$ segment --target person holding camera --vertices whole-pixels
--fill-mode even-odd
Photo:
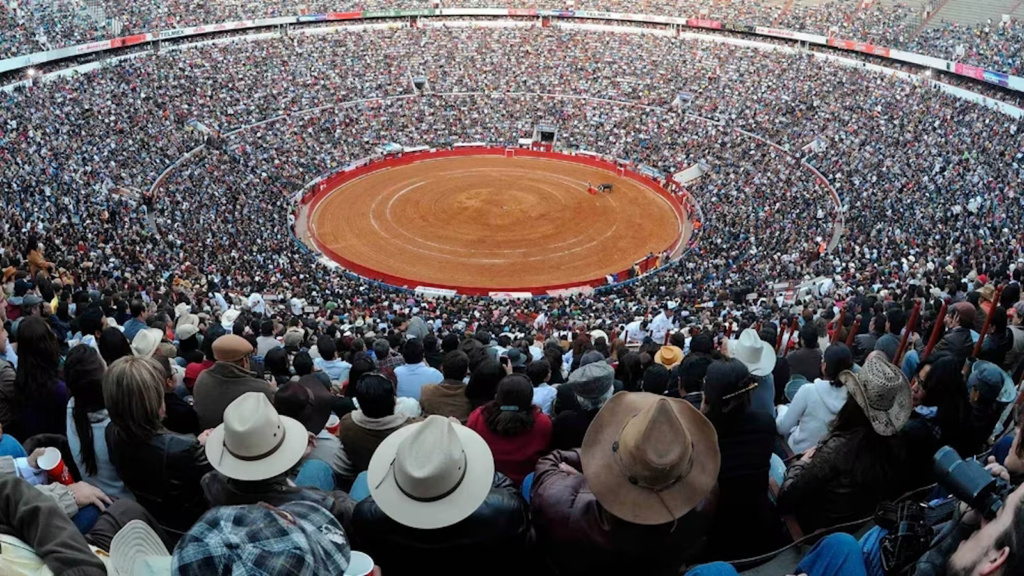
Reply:
[[[956,519],[945,526],[932,541],[932,546],[916,563],[915,576],[1006,576],[1024,573],[1024,485],[1011,492],[1001,501],[1001,505],[991,506],[981,510],[961,501]],[[985,469],[993,477],[1007,483],[1010,479],[1009,471],[991,456]],[[987,512],[997,506],[998,510],[993,514]]]

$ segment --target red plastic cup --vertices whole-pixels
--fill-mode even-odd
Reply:
[[[332,413],[326,425],[326,430],[331,434],[337,436],[339,432],[340,428],[340,420],[336,415]]]
[[[73,484],[74,482],[69,470],[64,464],[59,449],[52,447],[47,447],[44,454],[39,457],[37,462],[41,470],[46,471],[48,476],[52,481],[67,485]]]

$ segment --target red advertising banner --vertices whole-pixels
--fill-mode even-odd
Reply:
[[[961,75],[971,77],[980,80],[984,80],[984,69],[974,66],[964,64],[957,62],[955,65],[955,73]]]
[[[537,16],[537,9],[508,9],[508,16]]]
[[[328,12],[326,15],[326,20],[330,21],[343,20],[348,20],[359,19],[363,16],[361,11],[355,11],[353,12]]]
[[[890,55],[890,49],[886,47],[878,46],[867,43],[832,38],[828,38],[828,46],[836,47],[841,49],[854,51],[871,54],[888,58]]]
[[[687,19],[687,26],[700,28],[713,29],[722,29],[722,23],[718,21],[706,19]]]

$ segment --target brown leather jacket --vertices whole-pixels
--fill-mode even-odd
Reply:
[[[647,576],[679,574],[680,568],[696,559],[705,543],[705,536],[717,504],[718,494],[717,487],[692,511],[673,524],[647,526],[630,523],[617,518],[604,509],[590,490],[583,474],[570,474],[559,469],[559,464],[565,463],[577,470],[582,470],[578,449],[552,452],[538,461],[531,492],[531,507],[537,543],[549,564],[560,576],[606,574],[643,574]]]

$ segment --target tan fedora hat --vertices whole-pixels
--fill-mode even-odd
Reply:
[[[389,435],[374,452],[368,467],[367,478],[370,492],[377,504],[386,515],[403,525],[420,529],[435,529],[452,525],[466,518],[479,508],[490,491],[494,476],[494,458],[486,442],[472,429],[437,415],[432,415],[422,422],[403,427]]]
[[[708,495],[717,482],[720,462],[717,434],[712,424],[686,400],[668,398],[648,393],[615,394],[597,415],[586,433],[581,450],[583,473],[592,492],[604,508],[617,517],[634,524],[653,525],[669,523],[683,516]]]
[[[662,346],[655,355],[654,360],[655,363],[660,364],[668,368],[671,368],[679,364],[682,360],[684,355],[682,350],[676,346],[670,346]]]
[[[264,393],[248,392],[234,400],[224,411],[224,422],[212,431],[205,446],[207,458],[214,469],[229,478],[246,481],[262,480],[275,477],[288,471],[304,456],[308,440],[308,432],[303,424],[291,418],[280,416]]]

